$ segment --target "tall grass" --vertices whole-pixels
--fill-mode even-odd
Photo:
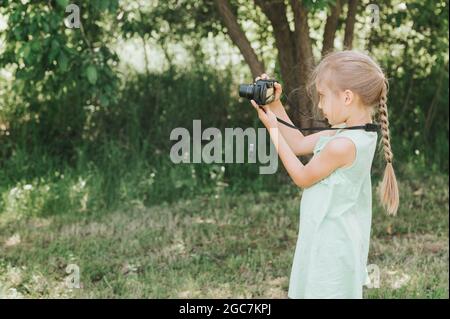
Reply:
[[[256,127],[258,122],[251,107],[230,94],[235,88],[230,72],[218,75],[215,71],[202,69],[184,73],[155,74],[150,77],[135,75],[126,81],[117,106],[100,110],[88,116],[89,122],[96,125],[87,125],[81,140],[72,141],[73,148],[71,156],[55,156],[54,145],[35,142],[31,145],[19,143],[13,146],[10,157],[2,159],[2,169],[0,173],[1,208],[3,212],[34,216],[81,212],[95,214],[128,204],[151,205],[201,194],[217,195],[223,192],[268,189],[274,186],[273,180],[279,178],[275,176],[259,176],[257,164],[173,164],[168,156],[173,142],[169,138],[171,130],[176,127],[185,127],[192,133],[192,119],[200,119],[202,128],[215,127],[222,129],[226,127]]]

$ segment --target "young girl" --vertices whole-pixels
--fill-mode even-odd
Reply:
[[[292,124],[279,99],[282,89],[280,85],[276,84],[276,100],[260,109],[253,99],[251,103],[256,109],[261,120],[269,131],[272,140],[283,164],[295,184],[304,189],[300,206],[300,219],[299,234],[291,273],[288,298],[362,298],[363,285],[368,283],[368,276],[366,266],[369,248],[372,208],[371,167],[377,143],[377,133],[362,130],[327,130],[306,136],[296,130],[278,123],[276,116]],[[393,156],[390,143],[387,104],[388,82],[381,68],[366,54],[353,51],[343,51],[328,54],[312,72],[309,88],[318,101],[318,105],[331,125],[341,124],[347,127],[372,123],[372,115],[378,110],[381,127],[381,139],[385,159],[387,163],[380,189],[381,202],[389,214],[395,215],[399,204],[398,188],[392,164]],[[303,165],[296,156],[314,153],[307,165]],[[261,78],[268,78],[264,73]]]

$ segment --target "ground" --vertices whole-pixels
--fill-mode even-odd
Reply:
[[[57,216],[20,218],[10,214],[0,214],[0,297],[121,298],[287,298],[288,281],[298,230],[300,191],[293,186],[285,186],[275,193],[261,193],[223,194],[208,197],[200,196],[191,199],[145,207],[138,201],[116,211],[102,214],[77,213],[63,213]],[[448,240],[448,176],[432,176],[420,181],[399,182],[401,201],[398,217],[388,217],[382,210],[374,193],[373,227],[369,261],[374,287],[364,289],[364,298],[448,298],[449,251]],[[79,289],[73,280],[79,271]],[[380,275],[379,283],[375,282],[377,269]]]

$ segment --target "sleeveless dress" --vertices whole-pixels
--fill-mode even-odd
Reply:
[[[362,286],[368,283],[368,275],[366,267],[368,255],[371,229],[372,209],[371,167],[377,143],[377,132],[369,132],[362,130],[345,130],[341,128],[332,136],[324,136],[320,137],[314,148],[314,156],[320,152],[330,140],[340,137],[349,138],[354,144],[356,148],[356,158],[350,166],[339,168],[327,177],[313,185],[303,190],[300,206],[300,213],[299,234],[296,246],[289,284],[288,297],[306,299],[339,298],[338,299],[362,298]]]

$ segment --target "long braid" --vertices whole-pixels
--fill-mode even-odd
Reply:
[[[391,148],[388,116],[387,103],[387,99],[388,83],[386,79],[384,79],[379,104],[379,120],[381,124],[381,141],[383,145],[384,156],[387,163],[385,169],[383,179],[379,188],[379,194],[382,205],[387,211],[389,215],[396,215],[399,204],[399,194],[398,187],[392,163],[393,159],[393,154]]]
[[[387,101],[387,96],[386,91],[387,90],[383,89],[380,99],[379,106],[379,117],[381,124],[381,131],[383,147],[384,155],[387,163],[392,163],[393,155],[391,148],[390,139],[389,122],[388,118]]]

